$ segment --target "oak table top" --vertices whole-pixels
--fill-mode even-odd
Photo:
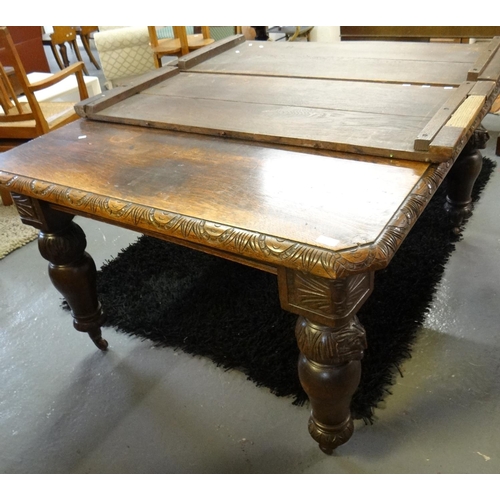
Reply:
[[[349,439],[353,429],[349,408],[350,399],[357,386],[366,338],[356,314],[373,289],[373,272],[387,265],[449,170],[449,210],[459,225],[469,207],[470,192],[481,161],[475,132],[500,90],[500,39],[475,45],[380,42],[348,42],[337,44],[248,42],[237,35],[179,59],[178,64],[137,78],[132,84],[83,101],[76,109],[83,118],[0,156],[0,185],[11,191],[23,221],[41,229],[40,252],[50,263],[51,280],[72,306],[75,329],[87,332],[100,349],[108,347],[99,332],[104,317],[95,294],[95,267],[85,248],[85,236],[71,218],[83,215],[205,251],[277,274],[282,307],[299,315],[295,332],[300,350],[299,375],[313,408],[308,430],[326,454]]]
[[[18,193],[45,199],[61,207],[152,232],[257,260],[271,266],[289,266],[327,277],[340,277],[347,271],[338,265],[345,260],[365,261],[362,269],[386,266],[389,256],[383,236],[390,232],[390,223],[413,198],[428,190],[427,184],[437,175],[435,167],[425,163],[394,160],[388,164],[375,157],[369,162],[310,152],[307,148],[291,150],[266,147],[250,142],[216,139],[206,136],[81,120],[3,155],[1,182]]]

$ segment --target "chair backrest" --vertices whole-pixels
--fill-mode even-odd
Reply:
[[[81,35],[86,36],[98,31],[98,26],[80,26],[80,31],[79,31]]]
[[[0,106],[3,110],[4,114],[8,114],[11,108],[15,105],[19,110],[20,105],[13,87],[10,77],[13,73],[13,71],[9,71],[9,75],[4,68],[0,61]],[[11,70],[13,68],[6,68]]]
[[[4,66],[0,63],[0,72],[1,104],[4,114],[0,114],[0,122],[16,122],[28,120],[35,120],[35,129],[40,135],[48,132],[49,128],[34,94],[29,87],[29,82],[22,63],[9,32],[6,27],[0,27],[0,49],[4,50],[5,58],[13,69],[15,75],[29,104],[29,109],[18,102],[17,97],[13,89]]]
[[[157,31],[155,26],[148,26],[148,32],[151,46],[154,47],[158,47],[159,44],[158,39]]]
[[[187,31],[185,26],[173,26],[174,34],[174,38],[179,39],[181,46],[181,54],[186,56],[189,52],[188,40],[187,35]]]
[[[53,33],[49,34],[53,44],[60,45],[66,42],[70,42],[76,39],[76,28],[72,26],[53,26]]]
[[[212,37],[211,36],[210,27],[208,26],[202,26],[201,28],[203,36],[204,39],[208,39]]]
[[[94,34],[94,40],[105,77],[109,85],[115,80],[144,73],[155,68],[148,30],[146,26],[124,27],[118,27],[114,29],[99,26],[99,31]]]

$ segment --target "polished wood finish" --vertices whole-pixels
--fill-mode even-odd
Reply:
[[[489,138],[489,133],[480,125],[476,130],[460,154],[447,177],[447,201],[445,207],[449,214],[453,225],[453,229],[456,234],[460,233],[463,222],[472,215],[472,191],[475,182],[482,168],[482,156],[479,149],[484,149]]]
[[[45,202],[13,192],[13,198],[23,222],[39,229],[38,245],[42,257],[49,261],[49,276],[56,289],[62,294],[70,306],[74,320],[73,323],[76,330],[88,333],[91,339],[99,349],[106,351],[108,344],[101,336],[101,326],[105,319],[96,294],[96,269],[93,259],[85,252],[86,240],[83,230],[72,221],[73,215],[54,210]]]
[[[18,155],[5,154],[2,158],[2,170],[16,172],[16,176],[0,177],[0,183],[32,197],[38,188],[28,178],[50,183],[46,200],[71,210],[78,210],[83,197],[95,216],[160,235],[183,240],[272,265],[289,267],[329,278],[343,277],[356,270],[377,269],[386,266],[413,220],[398,210],[407,203],[416,214],[424,207],[412,206],[441,181],[449,166],[433,167],[425,163],[366,158],[362,161],[340,155],[315,153],[309,149],[279,150],[251,143],[221,140],[215,142],[211,137],[192,134],[168,133],[143,127],[127,127],[87,120],[74,123],[22,148]],[[53,166],[69,162],[71,157],[71,175]],[[344,187],[332,197],[332,185]]]
[[[469,190],[476,176],[481,135],[475,132],[499,92],[495,53],[474,81],[466,81],[469,71],[484,54],[481,49],[464,46],[430,50],[425,44],[350,44],[343,68],[333,68],[342,78],[332,77],[332,64],[322,69],[318,61],[326,59],[319,44],[274,44],[282,49],[237,44],[205,47],[200,57],[179,62],[179,68],[163,68],[151,81],[149,75],[133,86],[80,103],[79,112],[85,118],[0,156],[0,185],[13,193],[24,222],[42,228],[41,253],[52,265],[51,278],[69,300],[78,330],[87,331],[100,348],[105,348],[99,329],[103,317],[95,293],[93,265],[85,253],[84,237],[71,221],[73,215],[81,215],[123,227],[277,274],[281,307],[298,315],[295,332],[300,352],[299,377],[312,405],[309,432],[326,454],[347,441],[353,430],[349,404],[359,382],[361,360],[369,338],[356,315],[373,289],[373,272],[386,267],[457,159],[450,181],[448,203],[453,219],[456,206],[469,211]],[[339,114],[357,143],[347,136],[331,141],[328,148],[320,146]],[[402,85],[415,72],[407,61],[428,69],[430,86]],[[308,65],[314,77],[298,78],[296,65],[304,54],[317,61]],[[412,149],[421,130],[431,130],[433,137],[423,150]],[[406,137],[408,158],[399,158],[401,136]],[[458,94],[452,114],[444,112],[454,94]],[[392,57],[392,65],[385,65],[376,50]],[[338,53],[323,49],[342,66]],[[74,285],[67,277],[73,268],[77,277]],[[399,76],[394,81],[395,67],[400,67]],[[275,140],[288,135],[294,141]],[[454,85],[438,83],[457,79]],[[368,80],[357,80],[362,73]]]
[[[76,63],[55,74],[35,83],[30,83],[7,28],[0,28],[0,46],[9,56],[12,67],[26,97],[28,104],[20,103],[1,64],[0,65],[0,104],[4,112],[0,116],[0,140],[17,141],[31,139],[37,137],[77,119],[78,117],[73,107],[73,103],[38,103],[34,92],[48,87],[68,77],[72,76],[76,77],[81,100],[88,98],[88,92],[83,77],[83,63]],[[5,149],[4,146],[0,145],[0,149]]]

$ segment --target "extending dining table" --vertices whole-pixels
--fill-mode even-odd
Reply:
[[[75,329],[87,333],[100,350],[109,346],[100,333],[105,316],[96,293],[96,266],[86,250],[85,234],[73,220],[76,214],[183,245],[276,274],[281,307],[298,315],[295,333],[300,352],[298,367],[299,379],[310,400],[309,431],[324,452],[330,454],[354,433],[349,403],[360,381],[361,361],[370,337],[356,316],[373,289],[375,271],[386,268],[441,183],[447,178],[447,210],[450,216],[450,229],[459,232],[465,218],[471,214],[471,189],[482,165],[480,150],[489,136],[480,124],[500,90],[500,38],[477,44],[390,42],[290,43],[247,41],[238,34],[178,59],[177,63],[135,78],[127,85],[90,98],[76,105],[82,119],[0,155],[0,185],[10,191],[23,222],[41,229],[38,242],[41,255],[49,261],[49,278],[71,306]]]

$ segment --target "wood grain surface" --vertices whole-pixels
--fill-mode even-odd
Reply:
[[[99,105],[87,106],[85,115],[91,119],[269,143],[306,147],[421,161],[444,162],[453,155],[467,129],[467,124],[450,134],[442,133],[435,148],[432,142],[469,94],[482,95],[484,107],[476,107],[468,122],[473,121],[479,113],[486,113],[486,101],[495,90],[495,81],[483,80],[483,69],[491,73],[500,41],[496,39],[489,44],[436,44],[383,42],[327,44],[287,44],[247,42],[216,48],[211,57],[209,47],[203,57],[190,59],[189,69],[153,85],[144,85],[135,92],[128,90],[129,99],[102,98]],[[475,71],[474,81],[465,81],[471,71]],[[103,108],[102,101],[112,104],[113,100],[117,103]]]
[[[448,148],[429,151],[430,142],[474,87],[474,82],[468,82],[459,88],[344,81],[214,74],[180,73],[180,74],[99,112],[87,116],[97,120],[266,142],[391,157],[424,161],[445,161],[450,155],[456,142],[448,144]]]
[[[261,57],[276,64],[272,74],[264,75],[211,71],[225,60],[240,56],[233,47],[193,67],[205,70],[181,72],[152,85],[142,80],[140,94],[128,89],[124,101],[111,96],[112,105],[98,112],[99,102],[81,108],[94,120],[83,120],[1,157],[0,183],[8,189],[49,202],[54,206],[164,238],[172,238],[214,253],[223,252],[267,266],[285,267],[331,278],[378,269],[386,266],[498,93],[498,81],[464,82],[468,67],[481,56],[481,50],[473,46],[428,46],[421,44],[345,44],[340,59],[337,49],[304,44],[242,44],[237,47],[255,51],[247,70]],[[399,65],[399,82],[324,79],[333,66],[332,61],[347,69],[378,67],[378,75],[389,75],[386,63]],[[423,63],[431,76],[436,67],[442,76],[452,73],[461,64],[462,86],[402,82],[406,69]],[[426,151],[413,151],[414,140],[437,115],[442,124]],[[310,55],[309,70],[316,78],[287,77],[288,69],[306,53]],[[496,63],[496,54],[485,66],[492,69]],[[324,65],[329,51],[334,58]]]
[[[35,141],[2,156],[2,170],[44,182],[161,211],[178,214],[331,250],[345,249],[374,242],[429,167],[426,163],[389,161],[385,164],[372,161],[357,161],[300,151],[286,151],[237,141],[215,140],[208,137],[85,121],[78,122],[46,137],[42,143]]]
[[[468,72],[473,68],[483,49],[479,44],[429,44],[402,42],[310,43],[283,44],[274,42],[263,42],[253,41],[244,43],[213,58],[192,67],[190,71],[214,73],[230,73],[234,74],[287,76],[305,78],[319,78],[438,85],[458,85],[465,80]]]

